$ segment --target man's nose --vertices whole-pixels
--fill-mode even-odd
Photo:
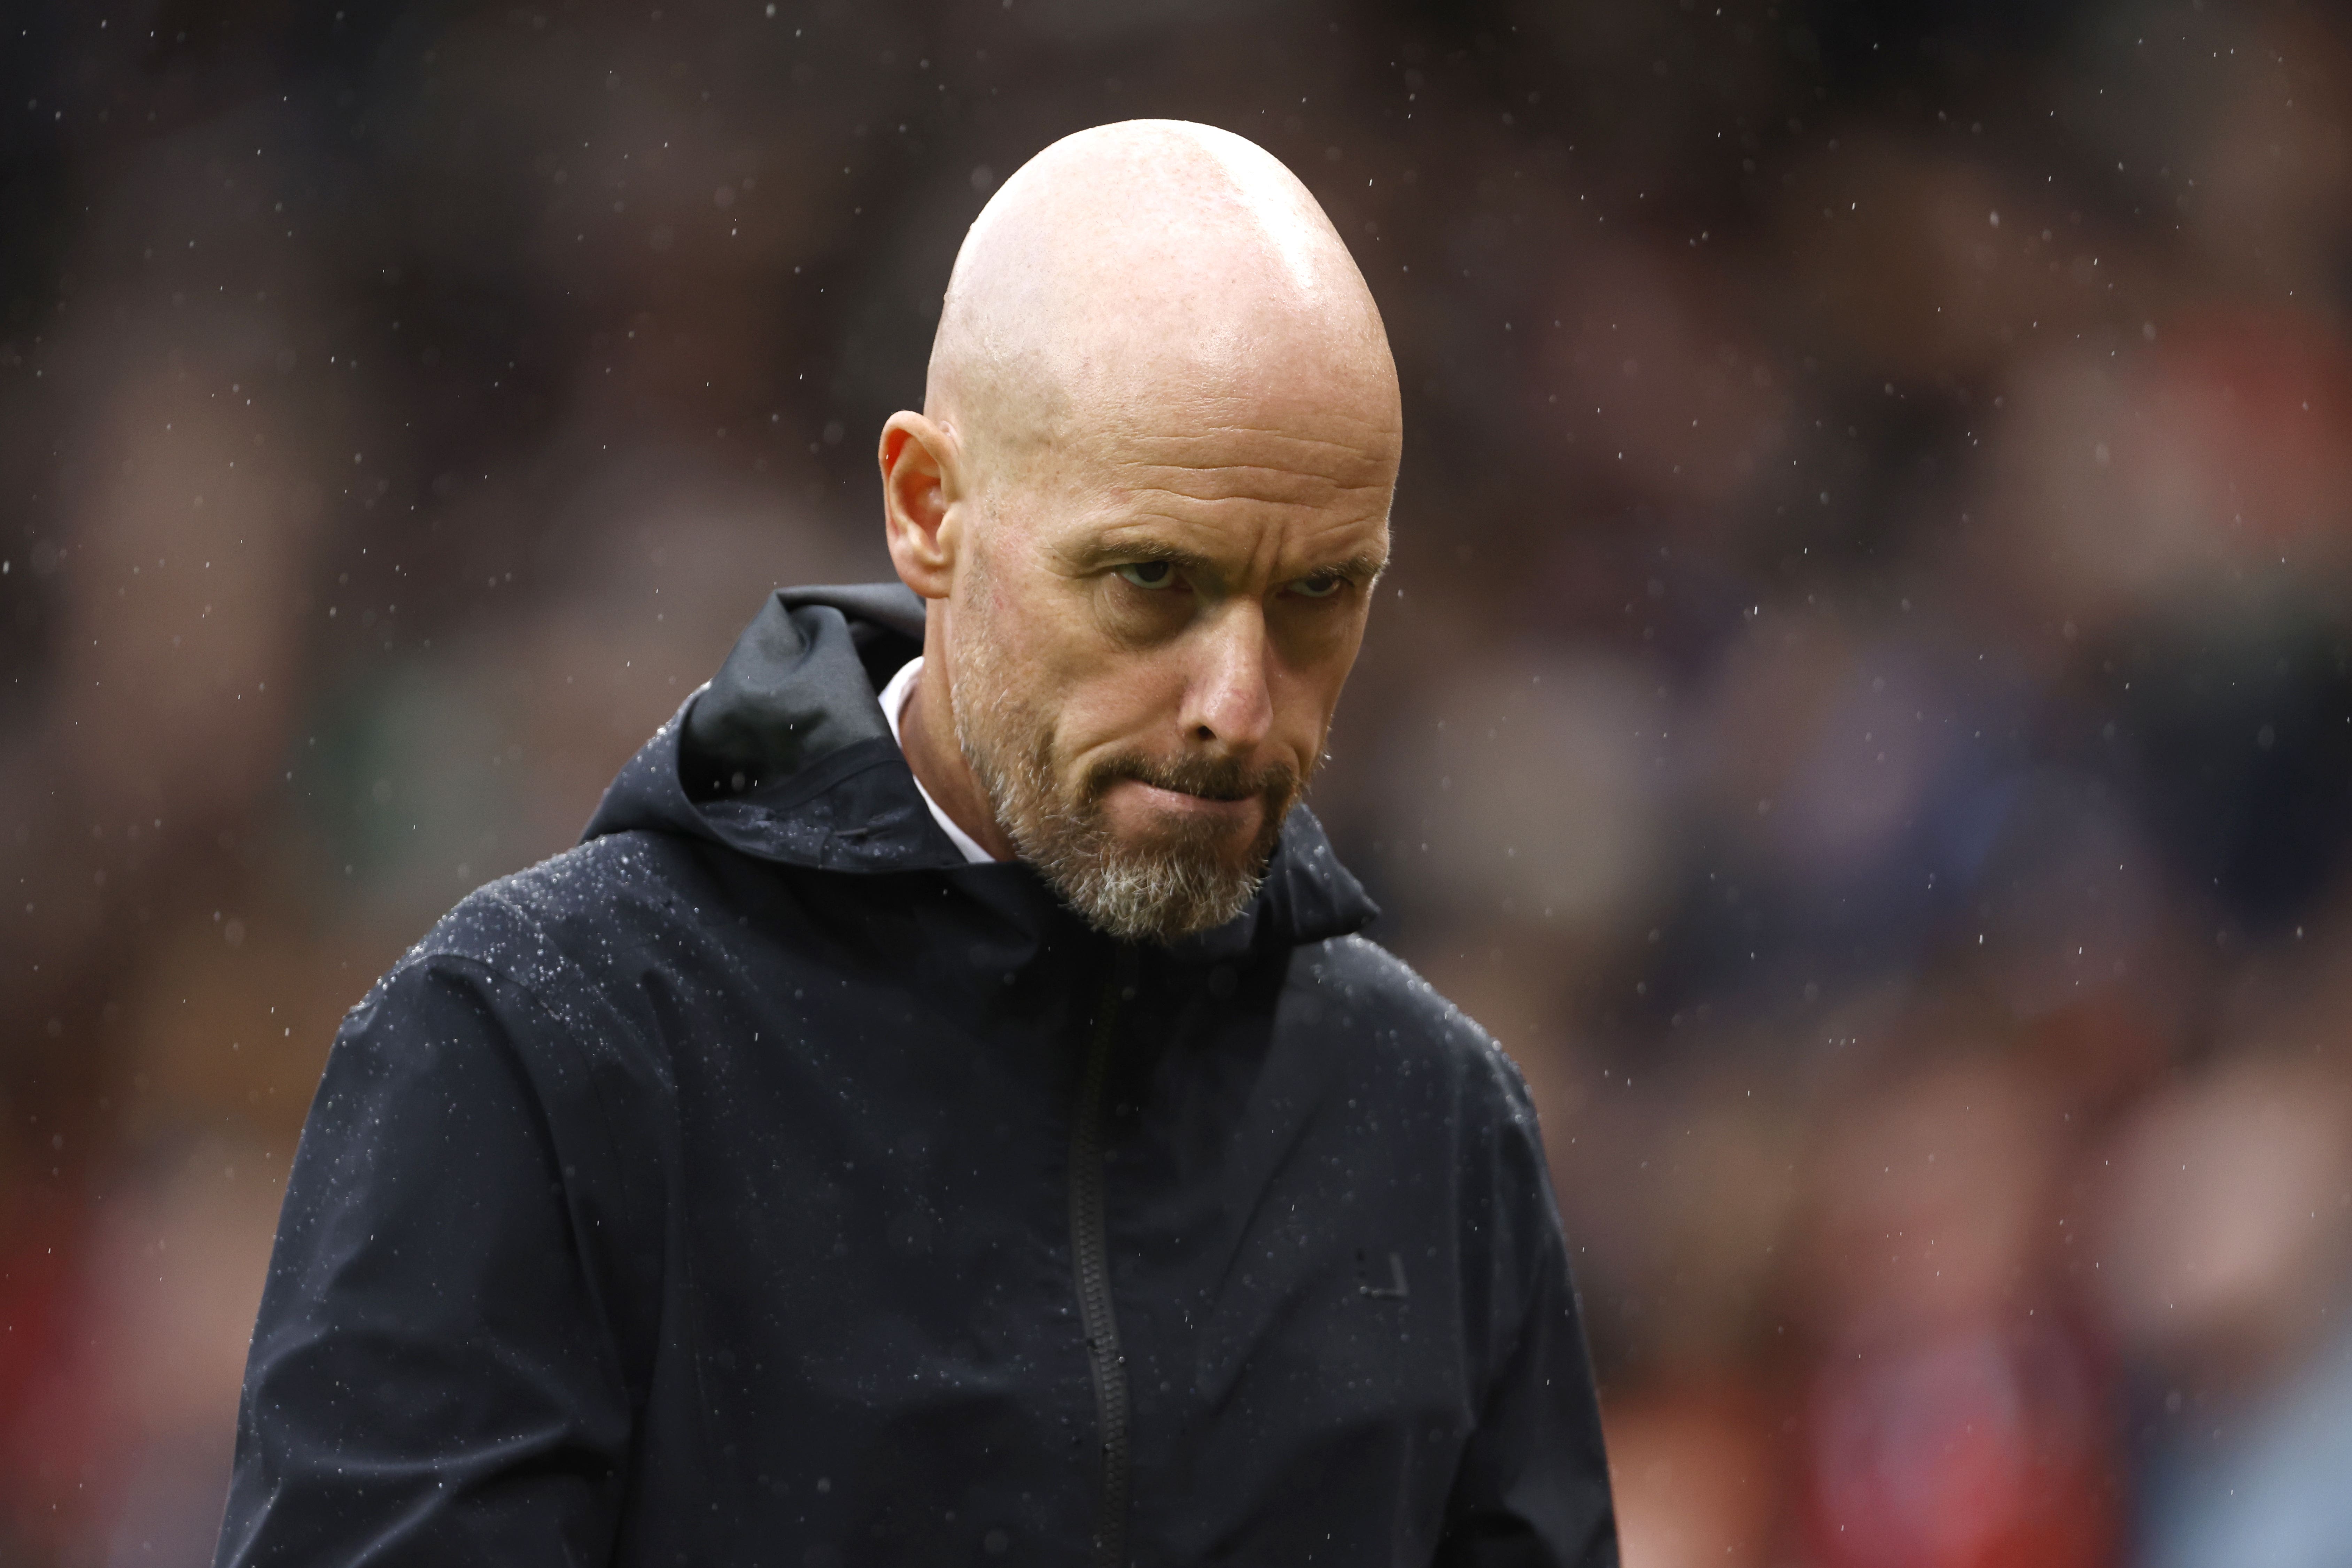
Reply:
[[[1268,677],[1269,647],[1263,607],[1252,600],[1236,595],[1202,630],[1203,640],[1186,695],[1185,729],[1189,742],[1234,754],[1247,753],[1264,742],[1271,731],[1273,706]]]

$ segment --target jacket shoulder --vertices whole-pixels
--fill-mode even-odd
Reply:
[[[1509,1121],[1533,1122],[1532,1102],[1518,1069],[1490,1034],[1402,959],[1368,937],[1348,934],[1299,949],[1300,966],[1293,973],[1339,1012],[1342,1030],[1359,1041],[1370,1040],[1406,1067],[1441,1065],[1464,1080],[1464,1087]]]
[[[1306,979],[1347,1009],[1373,1012],[1391,1024],[1409,1028],[1435,1047],[1491,1051],[1495,1043],[1478,1025],[1402,959],[1374,941],[1360,935],[1344,935],[1311,944],[1298,950]]]
[[[660,946],[659,933],[691,917],[693,871],[688,841],[658,832],[633,831],[600,837],[478,888],[460,901],[393,965],[377,990],[415,970],[477,969],[528,993],[556,1023],[584,1039],[611,1039],[637,1033],[616,1012],[619,976]]]
[[[652,912],[669,913],[680,907],[688,876],[686,842],[672,835],[632,830],[597,837],[481,886],[463,899],[402,957],[398,967],[438,958],[470,959],[523,984],[571,952],[609,939],[618,928]]]

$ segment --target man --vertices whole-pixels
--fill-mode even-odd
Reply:
[[[577,849],[470,897],[354,1009],[337,1040],[298,1159],[250,1362],[221,1563],[1614,1563],[1614,1534],[1592,1389],[1534,1119],[1518,1076],[1478,1030],[1358,931],[1374,911],[1297,800],[1320,753],[1383,561],[1401,427],[1395,376],[1374,304],[1342,244],[1303,186],[1248,142],[1181,122],[1133,122],[1059,142],[1008,182],[974,225],[951,275],[921,413],[894,416],[880,444],[887,543],[904,585],[778,593],[713,679],[616,779]]]

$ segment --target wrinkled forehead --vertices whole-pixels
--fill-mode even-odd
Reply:
[[[1053,396],[1033,402],[1014,422],[1001,408],[986,412],[988,425],[1003,424],[1003,437],[979,456],[991,468],[982,482],[1064,494],[1161,488],[1201,496],[1281,496],[1385,519],[1399,465],[1402,436],[1392,377],[1366,374],[1360,359],[1316,352],[1314,345],[1239,332],[1206,347],[1116,335],[1118,352],[1100,354],[1067,375],[1052,376]]]
[[[1142,463],[1182,462],[1307,472],[1353,488],[1392,484],[1402,439],[1395,374],[1376,318],[1299,309],[1294,300],[1227,291],[1169,290],[1129,311],[1075,313],[965,377],[958,409],[981,483],[1054,484],[1057,489],[1115,482],[1114,470]]]
[[[1069,430],[1124,428],[1133,424],[1222,426],[1350,423],[1392,431],[1401,424],[1394,373],[1376,321],[1228,294],[1158,297],[1130,311],[1073,318],[1028,360],[1028,370],[1056,391],[1049,402],[1058,425]]]

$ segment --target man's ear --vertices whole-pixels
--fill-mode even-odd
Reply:
[[[951,432],[919,414],[903,411],[890,416],[882,432],[878,452],[885,512],[886,542],[898,576],[909,588],[927,600],[949,597],[961,537],[955,504],[962,495],[961,458]]]

